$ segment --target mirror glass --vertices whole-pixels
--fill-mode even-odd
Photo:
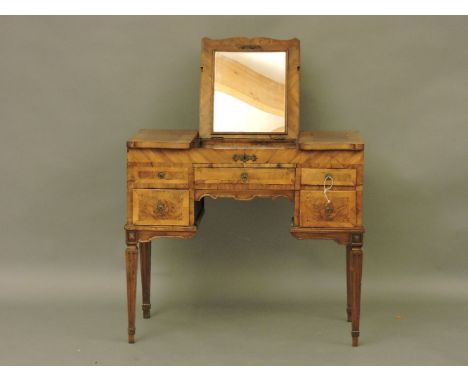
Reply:
[[[286,75],[286,52],[228,52],[216,51],[215,56],[213,122],[213,133],[284,133],[286,129],[286,95],[285,91]]]

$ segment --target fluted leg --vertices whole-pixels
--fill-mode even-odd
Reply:
[[[142,301],[143,318],[147,319],[150,318],[151,302],[150,304],[151,276],[151,242],[140,242],[140,255],[141,277],[142,291],[143,303]]]
[[[348,322],[352,322],[351,318],[352,290],[352,286],[351,265],[351,246],[347,244],[346,249],[346,277],[347,299],[347,308],[346,306],[347,320]]]
[[[135,327],[135,318],[136,296],[137,279],[138,257],[138,249],[137,245],[128,245],[125,252],[126,264],[127,293],[128,315],[128,343],[134,343]]]
[[[359,329],[360,319],[361,282],[362,274],[362,260],[363,256],[362,245],[362,234],[352,234],[351,257],[352,290],[352,304],[351,308],[352,330],[352,346],[358,346],[358,341],[360,333]]]

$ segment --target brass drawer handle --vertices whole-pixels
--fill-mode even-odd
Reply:
[[[167,210],[167,205],[166,203],[162,201],[158,201],[156,207],[155,211],[157,216],[163,216],[166,214]]]
[[[257,156],[255,154],[251,155],[248,155],[244,153],[245,154],[239,155],[241,154],[234,154],[232,158],[233,158],[234,161],[240,161],[244,162],[251,161],[255,161],[257,160]]]
[[[248,179],[249,176],[247,172],[242,172],[240,176],[242,182],[245,183],[249,180]]]
[[[166,173],[162,171],[157,173],[157,177],[160,179],[165,179],[166,175]]]

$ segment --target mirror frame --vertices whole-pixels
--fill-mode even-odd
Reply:
[[[200,97],[199,122],[199,137],[205,140],[214,139],[236,140],[243,139],[266,141],[270,140],[277,141],[294,141],[298,138],[299,128],[300,100],[300,43],[298,39],[282,40],[267,38],[255,38],[233,37],[235,38],[217,39],[202,38]],[[213,133],[213,120],[215,56],[215,51],[236,52],[286,52],[287,59],[286,72],[286,106],[285,131],[274,133]]]

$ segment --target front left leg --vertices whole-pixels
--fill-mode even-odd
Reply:
[[[128,244],[125,252],[126,266],[127,293],[128,315],[128,343],[134,343],[135,329],[135,316],[136,296],[137,278],[138,256],[138,248],[136,242],[135,244],[131,243],[133,244]]]

